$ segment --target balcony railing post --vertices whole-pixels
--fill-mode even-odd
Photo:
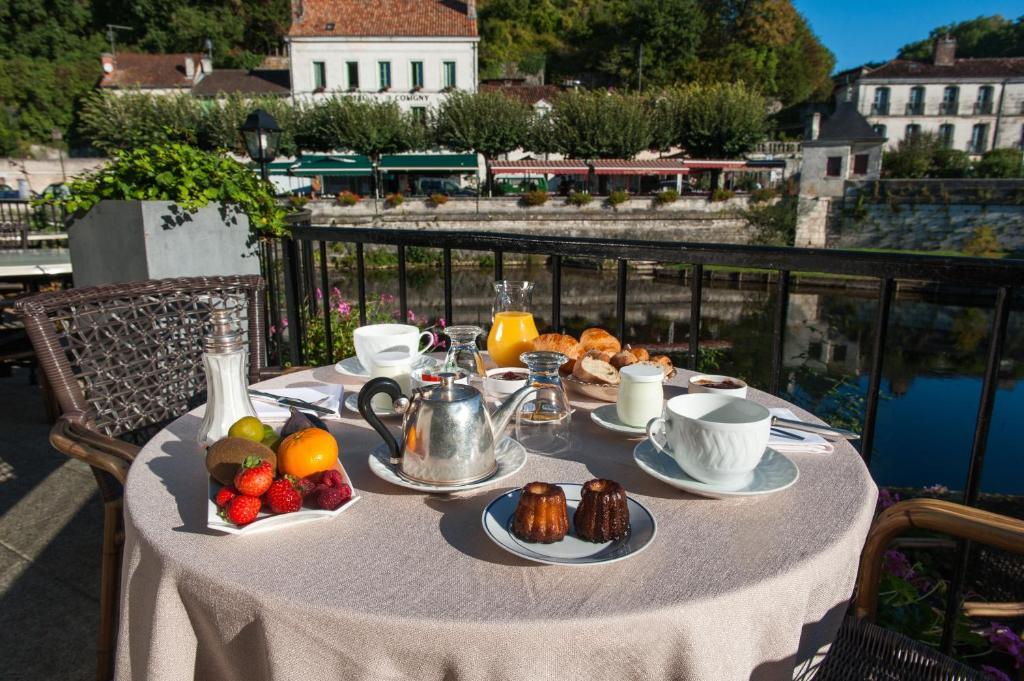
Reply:
[[[357,242],[356,247],[357,273],[358,301],[360,325],[366,325],[367,321],[366,279],[365,278],[365,265],[364,244],[361,242]]]
[[[407,278],[406,247],[401,244],[397,246],[398,254],[398,272],[399,302],[400,318],[404,324],[408,319]]]
[[[494,276],[496,281],[500,281],[504,279],[503,266],[503,251],[499,250],[494,250]]]
[[[690,272],[691,276],[690,326],[689,349],[691,370],[698,371],[699,361],[699,340],[701,324],[701,307],[703,275],[703,264],[696,264],[691,266]]]
[[[554,332],[561,332],[561,300],[562,286],[561,255],[553,255],[551,259],[552,283],[552,301],[551,324]]]
[[[879,396],[884,360],[884,351],[890,310],[895,288],[895,281],[889,277],[881,281],[879,292],[875,331],[864,422],[861,443],[861,455],[867,465],[870,465],[873,445]]]
[[[454,324],[453,317],[453,308],[452,255],[451,248],[445,247],[443,250],[443,278],[444,300],[444,317],[448,325]]]
[[[620,258],[617,262],[616,312],[618,337],[623,344],[627,343],[626,304],[626,296],[628,265],[628,261]]]
[[[288,329],[288,340],[291,360],[293,365],[300,365],[304,363],[304,359],[302,355],[302,326],[299,309],[300,310],[298,265],[299,255],[297,246],[294,240],[286,236],[283,240],[283,251],[286,309]]]
[[[780,270],[776,291],[777,298],[776,303],[772,343],[771,371],[769,381],[769,392],[776,395],[780,393],[781,376],[783,368],[783,358],[785,335],[788,312],[788,305],[790,278],[790,272],[786,270]]]
[[[327,254],[326,241],[320,240],[319,245],[320,273],[320,281],[322,293],[322,311],[325,335],[325,356],[324,360],[327,365],[333,364],[333,334],[331,322],[331,307],[327,260]]]

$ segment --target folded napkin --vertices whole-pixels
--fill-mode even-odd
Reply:
[[[298,399],[317,404],[318,406],[331,410],[334,414],[338,413],[342,400],[344,388],[340,385],[331,385],[325,384],[317,387],[285,388],[268,388],[261,391],[279,396]],[[290,407],[283,405],[279,405],[266,398],[250,395],[251,401],[256,409],[258,418],[265,421],[270,420],[284,420],[290,416]],[[328,397],[325,401],[320,402],[324,397]]]
[[[771,448],[784,453],[802,453],[806,452],[826,454],[834,452],[834,445],[817,434],[788,428],[783,428],[773,425],[768,444]],[[800,420],[792,411],[786,408],[769,408],[771,415],[792,420]],[[782,436],[778,431],[784,432],[795,437]]]

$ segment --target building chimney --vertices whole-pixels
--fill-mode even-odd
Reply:
[[[821,112],[815,111],[808,117],[808,125],[806,133],[806,139],[809,141],[817,140],[820,134],[821,116]]]
[[[104,74],[109,74],[113,72],[115,65],[115,61],[114,56],[110,53],[101,53],[101,63]]]
[[[956,58],[956,49],[957,43],[956,39],[948,34],[947,34],[935,40],[933,51],[933,64],[939,66],[951,66],[955,64]]]
[[[212,60],[210,57],[206,56],[201,59],[200,63],[201,67],[201,71],[203,75],[207,75],[213,72]]]
[[[195,62],[192,56],[190,55],[185,57],[184,63],[185,73],[186,78],[190,79],[194,79],[195,75]]]
[[[467,17],[472,20],[477,20],[477,11],[476,0],[466,0]]]
[[[304,9],[304,5],[303,0],[291,0],[291,5],[292,15],[293,21],[298,22],[303,19]]]

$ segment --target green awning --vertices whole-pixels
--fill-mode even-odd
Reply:
[[[304,156],[291,165],[290,174],[298,176],[372,176],[372,166],[369,159],[363,155],[315,155],[313,156]]]
[[[267,170],[269,174],[280,175],[287,175],[292,167],[295,163],[294,161],[285,161],[281,162],[272,162],[267,164]],[[258,170],[258,166],[256,166],[255,170]]]
[[[379,165],[379,169],[384,172],[440,172],[463,173],[475,172],[478,167],[477,155],[473,154],[404,154],[402,155],[382,155]]]

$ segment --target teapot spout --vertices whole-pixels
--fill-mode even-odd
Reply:
[[[537,392],[536,388],[528,385],[521,388],[514,393],[503,403],[499,407],[492,416],[492,425],[494,441],[498,443],[511,421],[514,415],[525,401],[530,397],[534,396]]]

